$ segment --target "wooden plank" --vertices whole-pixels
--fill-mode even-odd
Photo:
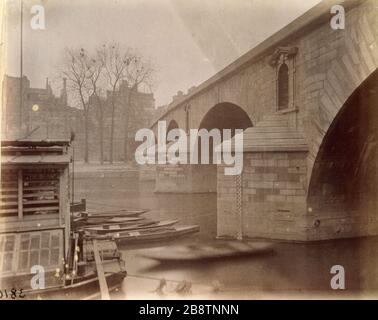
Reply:
[[[44,153],[62,153],[62,148],[56,147],[38,147],[25,149],[25,147],[13,147],[11,148],[3,148],[3,153],[7,155],[9,154],[13,154],[12,155],[18,152],[27,152],[28,154],[39,153],[43,152]]]
[[[15,209],[0,209],[1,214],[14,213],[18,213],[18,208],[13,208]]]
[[[78,244],[78,234],[76,233],[74,234],[75,240],[74,246],[73,263],[73,271],[75,271],[75,276],[77,275],[78,267],[78,250],[77,252]],[[72,276],[71,282],[71,286],[72,284],[73,286],[74,276]]]
[[[18,198],[18,194],[13,193],[15,194],[4,195],[0,196],[0,200],[3,201],[5,200],[3,199],[16,199]],[[25,195],[24,196],[25,198]]]
[[[23,182],[28,183],[53,183],[57,185],[58,184],[58,180],[55,178],[51,178],[53,179],[47,179],[49,180],[44,179],[40,179],[26,180]]]
[[[23,198],[29,198],[45,196],[47,195],[39,192],[37,193],[23,193]],[[0,200],[6,199],[9,198],[13,199],[14,198],[18,199],[18,194],[14,193],[12,194],[10,194],[0,195]],[[49,197],[56,196],[58,196],[59,195],[55,192],[51,194],[48,194]],[[45,199],[48,200],[54,200],[52,199]]]
[[[19,169],[18,172],[18,218],[21,220],[23,217],[23,180],[22,169]]]
[[[60,208],[57,206],[46,206],[44,207],[27,208],[24,208],[24,212],[40,211],[53,210],[57,210]]]
[[[18,191],[17,187],[15,188],[7,188],[1,187],[1,192],[16,192]]]
[[[57,206],[47,206],[45,207],[27,208],[23,208],[23,213],[27,213],[39,211],[43,212],[44,211],[51,211],[55,210],[58,211],[59,207]],[[18,208],[13,208],[15,209],[0,209],[1,214],[13,213],[17,213],[18,212]]]
[[[102,300],[110,300],[110,297],[108,288],[105,276],[103,267],[98,248],[97,240],[93,240],[93,249],[96,265],[97,273],[99,280],[101,295]]]
[[[8,206],[12,206],[10,205],[14,206],[18,205],[18,201],[6,201],[2,200],[1,207]]]
[[[30,200],[23,203],[24,206],[32,204],[48,204],[57,203],[60,201],[57,199],[53,199],[55,200]]]
[[[70,201],[69,196],[69,178],[68,167],[65,168],[65,169],[60,172],[60,183],[59,190],[56,192],[59,192],[59,211],[60,223],[61,225],[65,224],[65,239],[69,239],[70,233],[71,217],[69,209],[69,205]]]
[[[45,191],[55,191],[57,190],[57,186],[34,186],[32,187],[24,187],[24,191],[40,191],[38,190]]]
[[[2,181],[1,184],[4,185],[12,185],[16,186],[17,185],[17,181]]]

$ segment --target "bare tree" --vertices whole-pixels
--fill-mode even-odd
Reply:
[[[103,80],[104,70],[104,62],[99,55],[99,50],[97,50],[95,55],[88,60],[88,67],[89,73],[88,77],[91,90],[90,97],[93,97],[95,107],[96,116],[99,127],[100,158],[100,163],[103,164],[104,162],[104,138],[105,106],[103,100],[102,94],[103,90],[102,88],[104,85]]]
[[[83,48],[79,49],[70,49],[66,48],[64,53],[63,62],[61,68],[61,74],[68,79],[67,85],[74,98],[78,99],[80,105],[83,111],[84,121],[84,162],[89,163],[89,150],[88,146],[89,142],[89,107],[88,100],[90,92],[89,81],[92,71],[89,66],[88,55],[86,51]]]
[[[109,160],[112,164],[114,160],[114,147],[115,123],[116,111],[118,107],[123,107],[124,127],[124,158],[127,162],[128,150],[128,142],[129,120],[133,114],[137,115],[139,112],[137,104],[133,101],[140,85],[150,86],[152,83],[152,78],[153,70],[150,63],[137,53],[130,49],[121,49],[120,44],[109,44],[98,47],[92,55],[83,49],[76,50],[66,49],[61,74],[68,79],[68,87],[74,98],[76,97],[83,111],[84,129],[85,142],[84,145],[84,161],[89,162],[89,151],[88,153],[89,142],[90,110],[94,109],[98,124],[99,133],[100,159],[102,165],[104,161],[104,144],[105,126],[108,116],[106,112],[108,100],[110,105],[110,129]],[[126,79],[128,88],[126,96],[121,96],[120,85]]]
[[[130,62],[126,69],[126,77],[129,87],[128,94],[126,98],[126,102],[124,106],[124,115],[125,119],[124,124],[124,160],[126,163],[128,156],[128,142],[129,120],[131,115],[139,113],[138,106],[134,99],[140,85],[144,85],[150,87],[152,84],[153,79],[152,78],[154,70],[153,69],[150,62],[146,60],[140,55],[136,53],[133,53],[130,58]]]
[[[131,62],[132,57],[129,50],[123,51],[118,44],[111,44],[109,45],[103,45],[101,49],[98,52],[99,57],[101,60],[104,67],[104,71],[105,77],[107,81],[107,88],[110,92],[111,109],[110,142],[109,159],[110,163],[113,163],[114,150],[114,141],[115,119],[115,114],[117,101],[117,96],[116,92],[122,80],[126,79],[127,72],[126,71]]]

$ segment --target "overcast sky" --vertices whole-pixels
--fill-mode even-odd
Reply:
[[[277,31],[321,1],[317,0],[288,0],[284,1],[272,0],[24,0],[24,75],[28,76],[34,87],[43,87],[47,76],[53,81],[53,88],[58,91],[61,85],[57,80],[55,68],[59,62],[65,47],[91,48],[107,42],[117,42],[126,47],[134,47],[153,62],[156,70],[156,83],[154,91],[157,106],[169,103],[173,95],[179,90],[186,92],[188,88],[201,83],[273,33]],[[7,0],[6,42],[7,46],[7,74],[19,77],[20,27],[20,0]],[[45,30],[32,30],[30,26],[31,13],[30,9],[32,4],[44,4],[47,24]]]

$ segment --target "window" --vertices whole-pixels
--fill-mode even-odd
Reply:
[[[62,245],[60,238],[60,234],[56,231],[56,232],[45,231],[40,233],[26,233],[21,235],[19,257],[18,264],[18,270],[22,270],[29,271],[32,265],[40,265],[46,268],[53,267],[59,265],[61,253],[60,248]]]
[[[278,110],[280,110],[287,109],[289,105],[289,73],[288,66],[284,62],[280,67],[278,73]]]
[[[4,236],[0,236],[0,272],[8,272],[12,271],[13,267],[13,262],[15,255],[15,235],[2,235]]]
[[[60,173],[58,169],[50,168],[16,169],[10,169],[2,168],[1,175],[1,205],[0,216],[6,217],[13,216],[20,216],[20,210],[23,216],[28,215],[54,213],[59,214],[59,181]]]
[[[276,77],[276,84],[275,97],[276,107],[278,111],[287,110],[285,109],[296,111],[295,103],[296,105],[296,92],[295,88],[296,84],[295,79],[295,64],[295,57],[298,51],[298,47],[292,47],[284,46],[282,47],[278,47],[271,56],[269,60],[269,64],[274,69]]]
[[[53,269],[61,264],[63,255],[62,230],[51,230],[53,231],[32,232],[17,234],[0,235],[0,273],[21,272],[30,273],[30,268],[34,265],[42,265],[46,270]]]

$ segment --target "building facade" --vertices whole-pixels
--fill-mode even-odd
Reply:
[[[3,82],[2,119],[2,139],[21,139],[26,137],[45,140],[64,139],[69,139],[71,131],[77,131],[80,127],[81,110],[68,106],[67,101],[67,93],[66,80],[63,79],[62,89],[59,96],[55,96],[47,78],[45,88],[32,88],[29,80],[25,75],[22,79],[22,89],[20,83],[20,78],[5,75]],[[22,105],[19,98],[22,97]]]
[[[85,146],[84,115],[83,110],[68,105],[67,80],[62,79],[62,87],[59,97],[54,94],[48,79],[46,79],[46,88],[37,88],[31,87],[30,81],[25,75],[22,79],[22,89],[20,78],[5,75],[3,82],[2,113],[2,140],[30,138],[45,140],[70,139],[71,133],[75,132],[75,149],[76,159],[83,159]],[[148,128],[156,116],[155,103],[153,93],[140,92],[137,88],[132,91],[127,82],[123,81],[115,93],[114,138],[113,157],[114,161],[134,160],[134,152],[136,147],[135,138],[136,131],[141,128]],[[111,92],[107,92],[106,97],[102,98],[100,106],[92,96],[89,100],[89,161],[101,161],[101,139],[103,147],[103,160],[108,162],[110,149],[112,98]],[[19,100],[22,95],[22,104]]]
[[[135,141],[135,135],[138,130],[142,128],[149,128],[153,120],[156,116],[155,102],[153,93],[146,93],[142,92],[137,89],[132,90],[126,81],[122,81],[114,96],[115,105],[114,112],[113,161],[129,161],[134,159],[134,154],[137,144]],[[103,161],[110,161],[111,121],[112,123],[112,91],[107,91],[106,96],[101,98],[100,102],[93,96],[89,98],[90,112],[90,123],[91,131],[89,147],[90,158],[94,160],[100,161],[101,153],[101,139],[103,142]]]

